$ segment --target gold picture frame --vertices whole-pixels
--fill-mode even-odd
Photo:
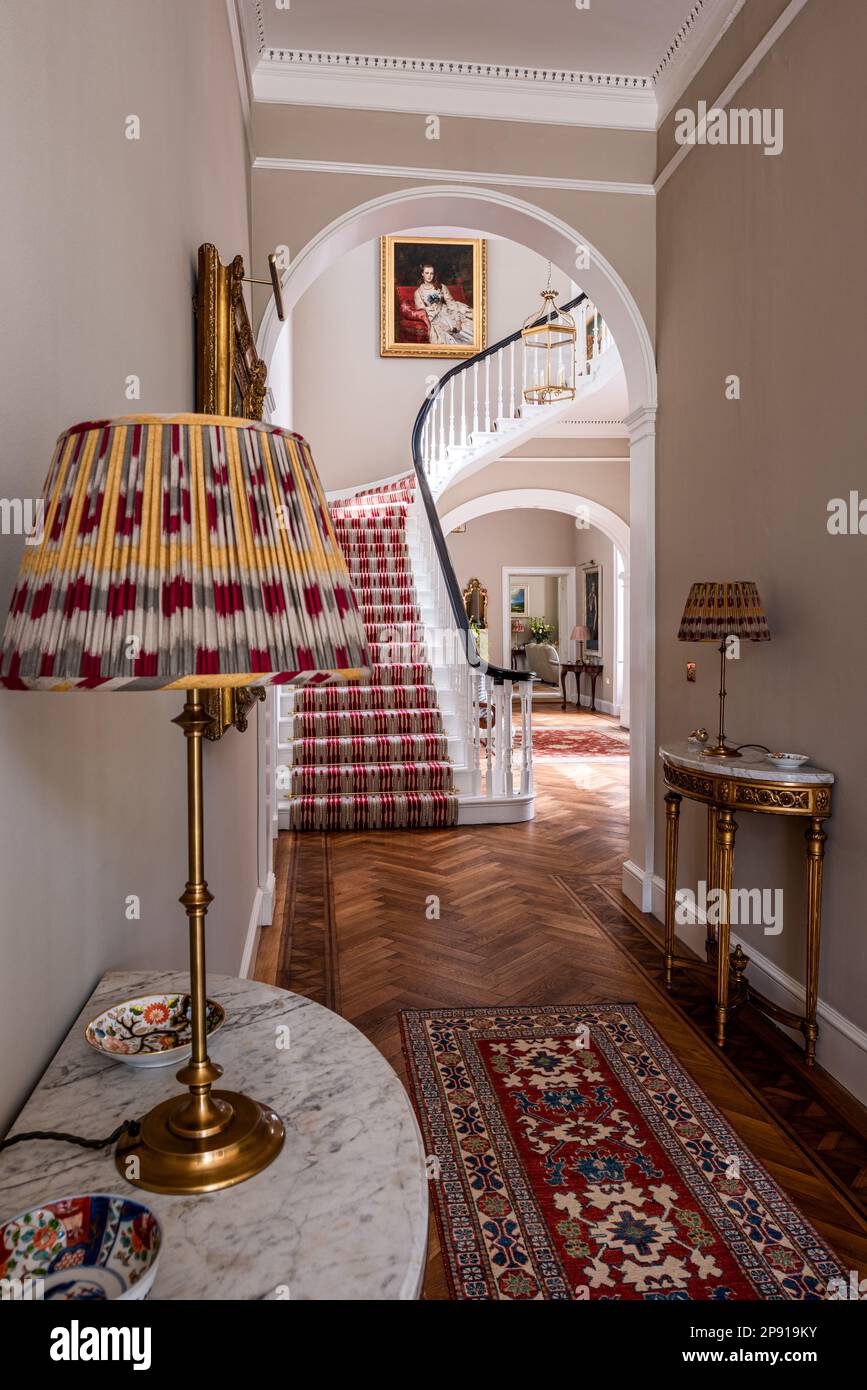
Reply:
[[[380,241],[380,355],[384,357],[466,359],[485,349],[487,342],[487,241],[476,238],[382,236]],[[437,307],[431,315],[419,300],[427,298]],[[426,290],[424,265],[432,267],[433,275]]]
[[[196,407],[199,412],[258,420],[262,420],[267,384],[267,365],[258,355],[243,294],[245,274],[243,258],[238,254],[228,266],[224,265],[215,246],[207,242],[199,247],[197,286],[195,301],[197,328],[197,354]]]
[[[196,318],[196,411],[204,414],[262,420],[267,384],[267,365],[258,355],[243,295],[244,259],[238,254],[228,266],[224,265],[215,246],[207,242],[199,247],[197,285],[194,306]],[[219,740],[228,728],[233,727],[242,733],[247,728],[249,712],[255,703],[266,699],[263,687],[226,687],[203,691],[204,709],[212,719],[205,736],[212,741]]]

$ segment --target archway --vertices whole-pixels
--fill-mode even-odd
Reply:
[[[628,609],[621,595],[627,594],[630,559],[630,528],[619,515],[595,500],[568,491],[542,488],[503,489],[473,498],[445,513],[441,518],[443,530],[447,536],[459,526],[478,517],[505,510],[537,508],[559,512],[573,517],[582,524],[594,526],[613,543],[615,557],[614,622],[616,647],[620,646],[621,634],[626,657],[622,691],[615,690],[622,724],[628,727],[630,723],[630,699],[628,645]]]
[[[317,234],[297,255],[282,276],[284,304],[289,312],[318,276],[340,256],[369,240],[415,226],[468,226],[527,245],[573,278],[579,247],[587,252],[588,266],[580,271],[580,283],[608,323],[621,354],[630,410],[624,421],[630,436],[630,578],[628,589],[631,753],[630,758],[630,855],[623,872],[623,890],[643,911],[650,911],[654,856],[655,731],[654,692],[655,656],[654,539],[656,372],[652,340],[638,306],[616,268],[579,231],[548,211],[499,190],[467,186],[435,185],[398,190],[349,209]],[[270,367],[276,352],[286,351],[290,326],[279,322],[272,297],[263,316],[257,339],[258,352]]]

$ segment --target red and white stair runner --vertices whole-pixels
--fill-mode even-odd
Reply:
[[[457,822],[458,800],[418,605],[406,535],[406,523],[416,481],[413,474],[395,483],[358,494],[330,507],[337,537],[345,555],[374,661],[370,679],[363,683],[303,688],[297,692],[290,734],[291,761],[283,774],[288,803],[288,827],[300,830],[346,830],[448,827]]]

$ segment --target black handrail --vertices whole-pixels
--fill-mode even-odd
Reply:
[[[465,633],[468,663],[472,666],[481,669],[474,637],[470,639],[471,632],[461,590],[453,568],[440,520],[424,468],[421,445],[422,433],[429,413],[435,401],[449,380],[521,338],[523,330],[519,329],[481,352],[459,363],[440,378],[436,391],[426,399],[416,418],[412,435],[412,456],[417,482],[424,504],[453,614],[459,630]],[[485,663],[485,669],[497,685],[506,680],[521,682],[530,680],[532,674]],[[575,307],[588,297],[583,292],[556,311],[565,312]],[[530,326],[535,327],[547,321],[553,315],[543,315]],[[473,650],[478,660],[472,661]]]

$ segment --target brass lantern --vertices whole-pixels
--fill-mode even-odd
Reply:
[[[569,313],[559,309],[555,302],[558,292],[549,286],[542,293],[542,306],[527,318],[522,330],[524,369],[524,402],[531,404],[543,404],[575,398],[576,346],[577,331],[574,320]]]

